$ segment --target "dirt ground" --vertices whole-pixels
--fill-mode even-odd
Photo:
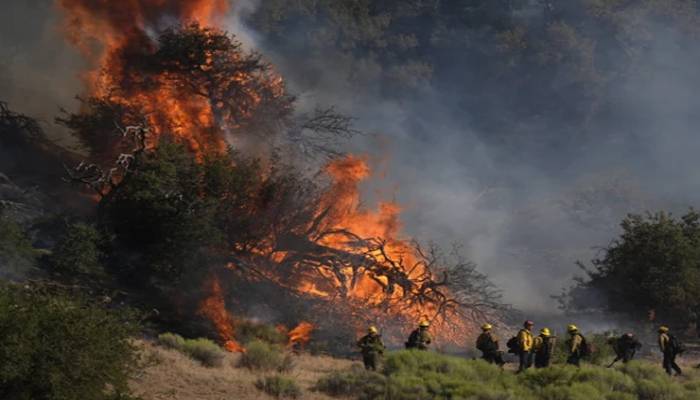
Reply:
[[[274,399],[254,387],[256,380],[266,375],[235,367],[240,356],[236,354],[227,354],[223,367],[207,368],[178,351],[164,348],[148,342],[140,342],[147,365],[143,372],[132,381],[131,386],[135,394],[146,400],[258,400]],[[330,371],[349,368],[354,362],[322,356],[313,356],[302,354],[295,357],[295,369],[288,375],[297,381],[303,389],[302,399],[319,400],[332,398],[309,390],[319,377]]]

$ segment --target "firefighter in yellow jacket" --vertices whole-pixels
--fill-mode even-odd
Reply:
[[[533,359],[533,351],[534,338],[532,333],[532,329],[535,323],[529,320],[524,322],[523,328],[519,331],[517,336],[519,365],[517,372],[521,372],[531,367]]]
[[[579,331],[575,325],[572,324],[567,327],[567,331],[570,336],[566,342],[569,353],[567,360],[567,364],[578,366],[580,366],[581,359],[587,357],[589,354],[590,350],[584,336]]]
[[[505,363],[502,357],[502,353],[499,348],[499,344],[498,340],[492,332],[493,328],[491,324],[487,323],[482,326],[482,332],[478,337],[476,343],[476,348],[482,352],[482,359],[489,363],[494,364],[494,363],[502,367]]]
[[[675,361],[677,355],[683,352],[683,347],[676,338],[669,333],[669,328],[666,326],[661,326],[658,331],[659,333],[658,341],[660,350],[663,355],[663,367],[667,374],[672,375],[675,370],[676,375],[681,375],[682,371]]]
[[[534,358],[534,364],[536,368],[542,368],[549,367],[550,365],[553,353],[556,346],[556,336],[551,335],[551,333],[549,329],[545,327],[540,330],[540,335],[534,338],[533,351],[535,355]]]

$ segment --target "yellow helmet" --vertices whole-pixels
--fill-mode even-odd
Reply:
[[[571,324],[567,326],[567,331],[571,333],[579,331],[578,330],[578,329],[575,325]]]
[[[540,333],[544,336],[550,336],[550,334],[551,334],[549,329],[545,327],[540,330]]]
[[[430,325],[430,323],[428,321],[424,320],[419,323],[419,327],[429,327]]]
[[[666,333],[670,330],[669,329],[667,326],[660,326],[659,328],[659,332],[662,333]]]
[[[491,330],[493,328],[491,324],[487,323],[486,323],[482,325],[481,329],[485,331]]]
[[[368,329],[368,332],[371,334],[376,334],[378,333],[378,329],[374,326],[370,326]]]

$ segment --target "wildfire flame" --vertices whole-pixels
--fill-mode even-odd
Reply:
[[[226,149],[225,133],[239,127],[267,102],[286,97],[283,79],[265,68],[252,72],[240,71],[219,78],[236,88],[236,97],[229,99],[204,82],[195,87],[186,86],[177,80],[177,73],[166,69],[153,71],[143,66],[143,59],[153,55],[159,46],[153,34],[174,25],[184,30],[196,23],[193,33],[204,35],[203,40],[212,40],[219,31],[216,24],[229,8],[227,0],[56,0],[66,17],[64,26],[67,37],[91,61],[92,67],[84,77],[90,95],[107,99],[112,103],[141,110],[155,136],[165,133],[175,135],[186,143],[198,154]],[[317,214],[323,216],[324,230],[337,233],[327,234],[314,243],[362,258],[372,258],[384,274],[366,269],[362,270],[346,267],[338,273],[329,265],[318,265],[313,276],[305,275],[300,279],[290,280],[296,291],[310,297],[333,301],[335,293],[342,292],[357,309],[382,308],[376,310],[376,320],[389,311],[405,322],[413,324],[437,311],[434,304],[417,302],[407,304],[405,286],[392,286],[386,277],[399,272],[409,280],[423,279],[431,274],[419,259],[411,242],[401,237],[400,206],[394,202],[380,202],[374,210],[362,207],[360,184],[371,176],[371,170],[366,159],[354,155],[331,161],[324,170],[332,181],[318,207]],[[234,320],[227,310],[221,284],[217,277],[211,277],[205,285],[209,296],[200,303],[199,313],[212,321],[218,332],[221,340],[229,351],[245,351],[235,340]],[[197,74],[219,68],[222,63],[239,63],[245,61],[239,53],[221,55],[213,51],[203,55],[201,62],[186,73]],[[303,322],[288,332],[290,345],[306,346],[315,327],[310,322]],[[344,231],[363,238],[382,238],[382,249],[358,248]],[[274,252],[270,244],[269,249],[258,251],[276,263],[281,263],[291,256],[284,252]],[[464,321],[452,322],[459,329],[468,329]],[[224,110],[234,102],[234,110]],[[280,283],[288,277],[276,277]]]
[[[220,282],[216,277],[212,277],[208,283],[208,288],[209,296],[201,302],[199,309],[199,313],[209,319],[215,326],[225,349],[231,352],[244,352],[244,348],[235,340],[234,321],[232,316],[227,312]]]
[[[311,340],[311,334],[314,329],[314,325],[308,322],[301,322],[300,324],[291,330],[287,333],[288,339],[288,347],[292,348],[298,346],[303,349]]]
[[[168,28],[209,27],[203,31],[193,30],[203,35],[202,41],[211,43],[221,31],[216,25],[229,8],[228,0],[136,0],[132,1],[86,0],[56,0],[66,16],[64,29],[68,38],[94,66],[83,77],[91,96],[108,99],[110,103],[139,110],[145,117],[155,137],[166,132],[182,139],[198,154],[207,150],[222,151],[226,149],[225,132],[242,127],[241,121],[251,117],[263,102],[285,97],[284,82],[280,77],[262,67],[254,71],[239,70],[217,77],[224,81],[214,85],[202,79],[193,88],[178,81],[178,74],[194,76],[212,71],[218,75],[223,74],[215,69],[224,63],[243,64],[249,62],[240,53],[230,54],[214,46],[202,54],[193,54],[198,49],[190,50],[185,66],[182,60],[168,60],[170,70],[153,69],[151,65],[161,43],[157,42],[153,32],[161,32]],[[232,112],[226,109],[227,98],[217,91],[222,87],[233,87],[239,96]]]

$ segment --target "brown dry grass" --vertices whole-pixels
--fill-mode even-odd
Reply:
[[[254,384],[258,378],[265,376],[265,374],[252,372],[246,369],[237,367],[239,354],[227,354],[222,367],[210,368],[204,367],[198,362],[175,350],[163,348],[150,342],[140,341],[146,363],[146,367],[141,374],[132,380],[131,386],[135,394],[146,400],[264,400],[273,398],[256,389]],[[346,369],[352,365],[354,361],[337,359],[329,357],[301,354],[294,357],[294,370],[287,375],[294,379],[303,389],[301,399],[319,400],[331,398],[320,393],[310,391],[311,386],[323,375],[331,371]]]

